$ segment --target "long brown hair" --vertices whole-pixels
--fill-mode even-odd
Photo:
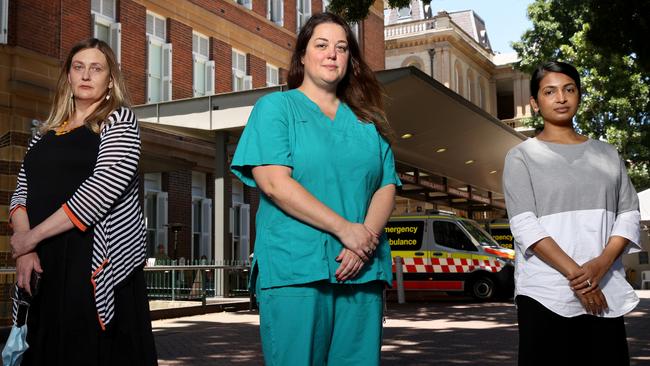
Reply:
[[[111,80],[113,84],[112,88],[107,88],[105,96],[97,107],[85,120],[85,125],[96,133],[99,133],[102,125],[113,111],[122,106],[129,106],[130,102],[126,90],[122,75],[113,52],[109,45],[103,41],[93,38],[81,41],[72,47],[62,68],[58,80],[53,105],[48,118],[40,127],[41,134],[59,127],[66,121],[71,118],[75,108],[74,95],[68,79],[73,58],[77,53],[86,49],[95,48],[102,52],[106,58]],[[111,96],[106,99],[106,95]]]
[[[345,32],[348,45],[349,56],[346,74],[337,86],[336,96],[348,105],[360,120],[373,123],[380,134],[390,141],[392,135],[392,131],[387,120],[383,104],[383,91],[373,72],[361,56],[359,45],[347,22],[337,15],[329,12],[322,12],[312,16],[302,28],[297,38],[295,49],[291,59],[290,68],[288,76],[288,89],[295,89],[302,84],[304,77],[304,66],[301,61],[306,51],[309,40],[312,38],[315,28],[322,23],[333,23],[342,27]]]

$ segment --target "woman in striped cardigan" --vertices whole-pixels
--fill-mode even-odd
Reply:
[[[16,261],[18,286],[31,292],[29,281],[32,271],[42,273],[41,285],[32,302],[27,323],[29,347],[22,365],[60,364],[123,365],[148,365],[157,364],[143,273],[146,243],[146,233],[138,193],[138,163],[141,149],[138,122],[129,107],[123,80],[113,52],[105,42],[90,38],[75,45],[69,54],[60,75],[52,111],[30,143],[18,177],[17,188],[11,200],[10,219],[14,232],[11,241],[12,253]]]

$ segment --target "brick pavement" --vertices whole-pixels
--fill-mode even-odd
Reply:
[[[411,366],[426,365],[516,365],[517,332],[515,307],[510,303],[477,303],[462,299],[447,298],[429,302],[412,302],[402,305],[389,303],[382,350],[382,365],[407,365]],[[255,312],[241,311],[230,313],[217,313],[176,319],[160,320],[153,323],[160,365],[263,365],[258,329],[260,320]],[[650,291],[637,291],[642,299],[636,310],[626,316],[632,366],[650,365]]]

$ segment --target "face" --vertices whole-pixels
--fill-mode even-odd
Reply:
[[[105,55],[99,50],[95,48],[90,48],[79,51],[73,56],[70,69],[68,72],[68,80],[71,86],[76,102],[85,101],[93,103],[105,97],[107,89],[112,87],[112,82],[110,79],[110,73],[107,61]]]
[[[530,102],[533,109],[541,114],[545,122],[557,124],[566,124],[571,122],[577,111],[580,101],[579,92],[574,80],[570,77],[562,73],[554,72],[547,72],[541,80],[536,102],[531,96]]]
[[[307,82],[311,82],[319,86],[330,89],[334,87],[343,79],[346,74],[349,55],[348,44],[344,28],[339,25],[332,23],[322,23],[315,27],[313,34],[307,45],[304,56],[302,57],[301,61],[304,66],[304,78],[303,83]]]

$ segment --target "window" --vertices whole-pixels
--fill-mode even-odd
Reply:
[[[193,95],[194,97],[214,94],[215,62],[209,59],[209,38],[198,33],[193,33]]]
[[[9,0],[0,0],[0,44],[6,44],[8,41],[8,4]]]
[[[398,13],[398,17],[399,19],[403,19],[410,18],[411,16],[411,7],[409,6],[405,7],[403,7],[399,8]]]
[[[146,30],[148,47],[147,72],[148,77],[147,88],[147,102],[152,103],[171,100],[172,90],[172,43],[166,43],[166,19],[149,12],[147,13]]]
[[[279,85],[279,70],[277,67],[267,64],[266,67],[266,86],[272,86]]]
[[[161,187],[161,173],[145,173],[144,190],[144,210],[147,235],[147,257],[166,257],[168,253],[168,232],[167,228],[168,220],[168,196],[167,192],[162,192]]]
[[[116,22],[115,0],[92,0],[91,9],[91,14],[93,29],[93,37],[104,41],[111,47],[116,57],[116,61],[120,64],[121,54],[121,23]]]
[[[470,101],[475,101],[474,94],[474,80],[473,73],[470,69],[467,72],[467,92],[466,99]]]
[[[297,22],[297,28],[296,32],[298,33],[302,27],[307,21],[311,16],[311,0],[297,0],[296,4]]]
[[[230,231],[233,236],[233,254],[232,259],[239,260],[248,261],[250,253],[250,205],[244,203],[244,187],[240,180],[232,180],[232,204],[233,206],[230,211]]]
[[[329,3],[330,5],[330,0],[324,0],[322,1],[323,7],[323,12],[324,12],[328,11]]]
[[[463,232],[461,228],[453,222],[443,221],[434,221],[433,226],[434,240],[439,245],[458,250],[473,251],[479,251],[467,235]]]
[[[192,172],[192,239],[191,256],[192,260],[203,259],[212,260],[211,240],[212,224],[212,200],[206,197],[206,174],[198,172]]]
[[[252,9],[252,0],[237,0],[236,2],[241,5],[247,8],[248,9]]]
[[[463,80],[462,71],[460,63],[457,60],[454,67],[454,84],[455,90],[459,95],[463,95]]]
[[[237,91],[248,90],[252,89],[252,77],[246,73],[246,55],[240,52],[233,49],[232,54],[232,75],[233,91]]]
[[[485,88],[483,82],[483,81],[479,76],[479,79],[477,83],[478,87],[478,104],[481,108],[485,110],[486,108],[486,103]]]
[[[267,18],[281,27],[283,24],[284,8],[283,0],[267,0]]]

